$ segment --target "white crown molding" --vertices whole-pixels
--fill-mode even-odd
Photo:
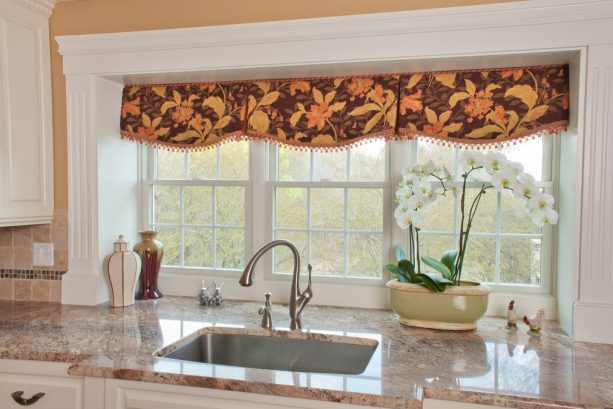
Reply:
[[[29,8],[35,11],[48,17],[52,14],[53,10],[56,6],[57,0],[11,0],[19,4],[24,5]]]
[[[264,44],[361,37],[368,36],[384,37],[389,35],[452,32],[475,29],[520,27],[608,19],[613,18],[613,0],[532,0],[526,1],[485,5],[346,16],[204,27],[71,36],[58,36],[59,52],[65,56],[70,55],[140,51],[145,44],[148,50],[160,50]]]

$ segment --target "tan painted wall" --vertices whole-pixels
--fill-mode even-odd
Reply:
[[[62,61],[57,51],[57,44],[53,38],[57,35],[66,35],[176,28],[309,18],[446,7],[505,2],[511,0],[312,0],[302,3],[290,0],[97,0],[81,0],[72,2],[62,2],[57,5],[50,20],[53,108],[54,138],[55,188],[55,209],[67,209],[67,169],[65,80],[62,71]]]

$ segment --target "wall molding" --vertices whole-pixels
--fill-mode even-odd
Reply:
[[[57,1],[55,0],[11,0],[17,3],[23,5],[31,9],[48,17],[52,14],[54,8],[55,8]]]
[[[120,95],[121,84],[133,78],[144,82],[195,73],[204,81],[244,76],[247,69],[254,79],[305,67],[314,72],[318,69],[334,72],[335,67],[364,69],[363,62],[387,71],[431,61],[450,69],[483,67],[492,64],[532,64],[562,58],[571,63],[574,97],[571,103],[571,129],[578,134],[578,158],[576,200],[577,210],[572,239],[580,243],[573,267],[573,299],[557,301],[570,305],[577,301],[613,305],[609,291],[598,292],[596,283],[589,284],[590,273],[606,271],[609,255],[598,255],[584,245],[605,238],[604,243],[611,243],[612,218],[598,210],[611,195],[608,189],[595,199],[585,196],[589,185],[603,186],[612,165],[599,160],[590,163],[589,158],[600,156],[602,150],[613,151],[613,144],[603,145],[602,133],[591,127],[613,120],[592,102],[594,67],[613,66],[613,0],[533,0],[491,5],[238,25],[138,32],[56,37],[63,58],[69,105],[74,91],[84,91],[79,100],[84,117],[70,105],[68,111],[69,145],[69,203],[71,239],[69,269],[63,280],[64,301],[93,304],[104,301],[105,280],[101,265],[106,242],[111,240],[111,225],[119,225],[127,231],[125,218],[120,224],[109,209],[120,205],[112,201],[134,196],[138,173],[134,168],[119,182],[104,177],[105,161],[112,161],[111,149],[129,158],[128,145],[113,144],[113,133],[119,134],[117,120],[112,117],[113,105]],[[583,318],[583,304],[577,303],[575,316],[583,322],[574,324],[576,339],[596,339],[613,344],[613,334],[604,336],[600,327],[608,325],[613,333],[613,323]],[[75,284],[86,277],[91,288],[85,289]],[[114,193],[99,204],[98,197],[105,191]],[[113,82],[104,92],[94,83]],[[75,285],[68,285],[73,276]]]
[[[145,44],[147,50],[187,49],[201,47],[225,47],[255,44],[259,45],[303,41],[311,42],[317,40],[396,36],[406,34],[425,34],[435,32],[451,33],[463,30],[505,28],[589,21],[613,18],[613,2],[606,0],[590,0],[586,1],[570,0],[555,1],[547,0],[533,0],[508,3],[395,12],[269,22],[176,29],[141,31],[125,33],[95,34],[58,37],[59,51],[63,56],[123,52],[140,52]]]

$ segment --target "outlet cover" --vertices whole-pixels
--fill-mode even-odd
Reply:
[[[54,243],[33,243],[33,266],[54,266]]]

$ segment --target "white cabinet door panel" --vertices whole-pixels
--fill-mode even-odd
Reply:
[[[424,399],[423,404],[423,409],[497,409],[501,407],[487,405],[450,401],[434,399]]]
[[[24,391],[23,398],[28,399],[37,393],[41,392],[45,394],[35,403],[30,406],[34,409],[83,409],[83,379],[75,378],[49,377],[43,376],[28,375],[6,374],[0,373],[0,408],[5,409],[19,409],[25,407],[15,402],[11,395],[14,391]]]
[[[105,391],[105,409],[243,409],[374,409],[370,407],[313,400],[291,398],[269,395],[193,387],[158,384],[130,381],[106,380]]]
[[[0,206],[0,226],[49,223],[53,216],[53,150],[51,108],[49,40],[47,18],[19,4],[0,2]]]

